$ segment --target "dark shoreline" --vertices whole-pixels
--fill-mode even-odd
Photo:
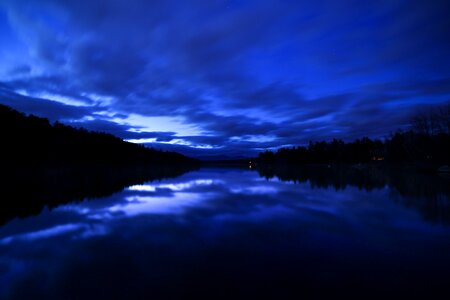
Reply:
[[[69,165],[62,167],[4,167],[0,172],[0,226],[17,217],[25,217],[39,214],[46,207],[50,209],[68,203],[109,196],[131,185],[177,177],[187,172],[198,170],[202,168],[237,169],[254,171],[266,179],[277,178],[282,181],[288,181],[296,183],[308,182],[313,186],[321,188],[333,187],[337,190],[352,186],[367,190],[382,188],[387,185],[394,188],[402,195],[417,197],[418,201],[412,206],[421,206],[420,210],[425,212],[425,218],[433,220],[445,219],[450,221],[450,204],[446,202],[440,204],[438,200],[441,195],[450,196],[450,177],[448,173],[437,173],[437,165],[428,164],[375,162],[355,164],[300,164],[296,165],[278,164],[263,164],[248,160],[238,160],[234,161],[211,161],[187,164],[154,165],[150,164],[134,165]],[[430,199],[424,203],[422,198]],[[448,211],[443,216],[441,211]]]
[[[46,207],[50,209],[63,204],[108,196],[121,191],[130,185],[141,184],[145,182],[177,177],[187,172],[198,169],[197,164],[189,164],[176,166],[172,165],[165,166],[161,165],[141,164],[143,165],[95,165],[52,167],[14,167],[2,168],[0,172],[0,215],[0,225],[5,223],[16,217],[25,217],[38,214]]]

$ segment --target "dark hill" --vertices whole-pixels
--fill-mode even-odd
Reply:
[[[188,164],[195,163],[195,161],[178,153],[161,151],[126,142],[110,134],[88,131],[84,129],[78,129],[59,123],[51,124],[47,119],[21,113],[6,106],[0,104],[0,136],[1,140],[0,161],[2,165],[45,166],[90,165],[128,165],[137,164],[170,165]]]

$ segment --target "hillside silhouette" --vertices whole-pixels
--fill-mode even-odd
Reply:
[[[443,223],[450,224],[450,185],[448,176],[424,172],[415,172],[414,168],[401,166],[392,166],[388,164],[368,164],[364,166],[350,165],[316,165],[312,166],[304,165],[299,166],[283,165],[262,165],[255,169],[260,175],[268,180],[276,178],[281,181],[290,182],[298,184],[308,184],[315,189],[328,189],[343,190],[353,187],[366,191],[380,190],[388,187],[397,194],[403,197],[395,197],[396,201],[401,201],[404,206],[413,208],[420,212],[424,219],[436,223]]]
[[[450,103],[448,105],[431,109],[427,112],[414,116],[411,121],[410,129],[406,131],[398,131],[383,140],[374,140],[366,137],[350,142],[340,140],[308,142],[310,145],[287,148],[282,148],[276,151],[264,151],[253,161],[265,165],[270,164],[287,165],[310,164],[357,163],[379,162],[396,163],[412,163],[429,167],[450,164]]]
[[[97,132],[91,132],[84,129],[78,129],[56,122],[52,124],[47,119],[21,113],[7,106],[0,105],[0,133],[2,144],[0,151],[0,161],[2,165],[19,166],[41,166],[96,165],[127,165],[136,164],[169,165],[194,164],[196,161],[181,154],[173,152],[160,151],[124,141],[110,134]]]
[[[196,169],[194,166],[183,164],[179,166],[162,166],[150,167],[145,165],[137,166],[87,166],[63,168],[9,168],[0,170],[0,217],[0,226],[17,217],[22,218],[40,214],[44,208],[52,209],[60,205],[91,199],[95,199],[105,197],[121,191],[131,185],[141,184],[152,181],[178,177],[185,173]]]
[[[0,105],[0,132],[2,143],[0,149],[0,215],[0,225],[18,217],[25,217],[39,214],[45,207],[49,209],[71,202],[108,196],[120,191],[130,185],[176,177],[197,168],[198,161],[174,152],[161,151],[122,141],[121,139],[109,134],[88,131],[84,129],[78,129],[59,123],[51,124],[47,119],[21,113],[7,106]]]

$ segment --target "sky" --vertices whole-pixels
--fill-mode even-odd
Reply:
[[[303,145],[311,141],[337,139],[349,141],[366,136],[383,139],[396,129],[406,129],[412,116],[432,106],[448,103],[450,98],[450,1],[430,0],[324,1],[276,0],[151,0],[0,0],[0,102],[26,113],[30,113],[74,126],[111,133],[129,141],[200,157],[221,155],[230,157],[249,156],[265,149]]]

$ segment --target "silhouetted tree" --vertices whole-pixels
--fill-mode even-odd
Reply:
[[[141,164],[146,163],[154,165],[172,165],[196,163],[196,161],[174,152],[160,151],[124,141],[112,135],[98,132],[91,132],[84,129],[78,129],[56,122],[52,126],[47,119],[37,117],[32,115],[28,116],[18,112],[6,106],[0,105],[0,136],[2,143],[0,150],[0,163],[12,165],[33,165],[44,166],[77,165],[82,164],[86,165],[97,164],[109,165],[113,164],[118,165]]]
[[[437,107],[430,108],[427,112],[425,112],[418,114],[412,118],[412,127],[414,132],[421,134],[429,135],[450,134],[450,102],[446,105]]]
[[[275,152],[267,151],[260,154],[256,160],[261,164],[319,164],[342,163],[363,163],[382,160],[393,163],[419,162],[423,163],[444,164],[450,163],[450,105],[430,109],[428,113],[414,116],[411,122],[411,131],[397,131],[384,141],[371,139],[367,137],[346,143],[341,140],[334,139],[330,142],[323,141],[309,142],[308,146],[302,146],[280,149]]]

